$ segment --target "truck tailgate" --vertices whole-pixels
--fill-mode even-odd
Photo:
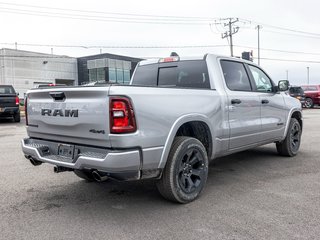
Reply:
[[[16,95],[14,94],[4,94],[0,96],[0,108],[9,107],[17,107],[16,102]]]
[[[62,142],[87,145],[91,145],[103,147],[110,147],[109,134],[109,101],[108,97],[109,87],[76,87],[66,88],[44,89],[32,90],[28,92],[27,107],[27,111],[28,125],[27,130],[30,137],[35,138],[48,139]]]

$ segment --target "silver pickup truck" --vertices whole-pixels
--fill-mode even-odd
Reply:
[[[151,178],[156,180],[159,191],[166,199],[181,203],[187,203],[197,198],[204,187],[208,176],[208,164],[212,159],[266,144],[275,143],[278,154],[291,157],[296,155],[299,149],[302,130],[302,120],[301,105],[298,100],[283,93],[288,89],[288,81],[280,81],[276,86],[265,71],[253,63],[244,60],[208,54],[197,58],[186,58],[172,57],[143,61],[138,64],[129,86],[119,85],[109,85],[30,90],[27,94],[26,103],[26,119],[28,138],[22,139],[22,149],[25,156],[35,166],[45,163],[54,164],[54,172],[72,171],[78,176],[89,181],[103,181],[107,179],[126,180],[137,180]]]

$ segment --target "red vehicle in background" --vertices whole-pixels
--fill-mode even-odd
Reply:
[[[304,91],[305,95],[305,102],[304,106],[307,108],[313,108],[315,104],[318,105],[320,105],[320,85],[303,85],[305,86],[301,86]]]

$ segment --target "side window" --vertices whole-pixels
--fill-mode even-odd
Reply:
[[[272,92],[272,83],[270,78],[260,69],[254,66],[249,65],[249,68],[253,76],[257,89],[257,91],[268,92]]]
[[[221,65],[223,72],[226,84],[229,89],[235,91],[250,91],[252,90],[248,75],[243,64],[239,62],[229,61],[225,60],[221,60]]]

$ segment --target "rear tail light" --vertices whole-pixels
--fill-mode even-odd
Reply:
[[[125,133],[131,133],[136,131],[137,130],[133,107],[132,106],[130,99],[129,99],[125,97],[111,97],[110,100],[110,133],[116,133],[114,134]]]
[[[27,95],[24,102],[25,117],[26,121],[26,125],[28,125],[28,119],[27,108],[27,104],[28,100]]]
[[[17,106],[18,104],[19,106],[20,101],[18,96],[17,95],[15,101]]]

